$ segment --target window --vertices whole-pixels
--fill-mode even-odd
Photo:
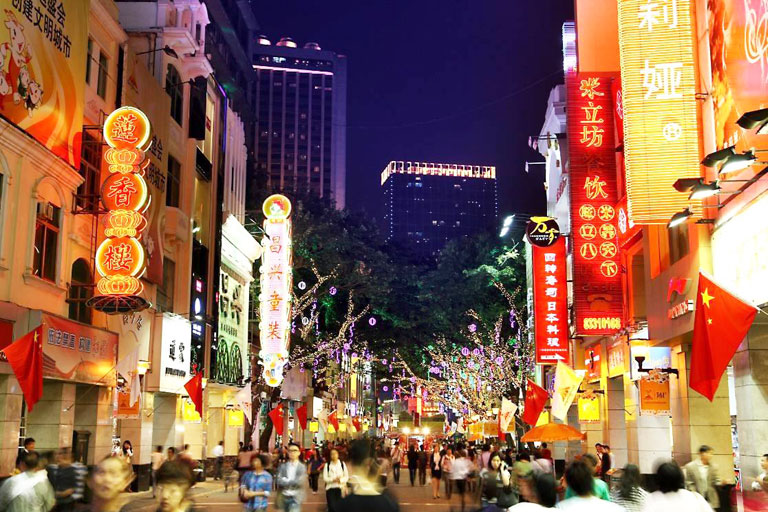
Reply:
[[[90,268],[87,262],[83,259],[77,259],[73,264],[68,298],[69,308],[69,318],[73,320],[89,324],[91,323],[92,315],[92,309],[86,305],[87,300],[91,298],[92,294],[92,278]]]
[[[166,192],[166,206],[179,208],[180,192],[181,167],[179,162],[172,156],[168,155],[167,189]]]
[[[98,208],[100,177],[100,168],[102,156],[102,148],[99,140],[86,130],[83,130],[83,138],[81,156],[80,174],[84,178],[84,182],[78,187],[76,201],[76,206],[81,209],[94,211]]]
[[[170,115],[180,126],[182,124],[183,106],[183,92],[181,78],[177,69],[172,65],[168,65],[166,77],[166,83],[165,88],[167,93],[171,100]]]
[[[88,40],[87,47],[86,73],[85,78],[87,84],[90,84],[91,71],[92,67],[93,53],[93,40],[89,38]]]
[[[97,93],[101,98],[106,99],[107,80],[108,62],[107,56],[104,53],[100,51],[99,54],[98,83],[97,81]]]
[[[59,226],[60,208],[50,203],[45,202],[38,203],[35,236],[33,267],[33,272],[35,276],[50,281],[55,281],[56,277],[57,246],[59,230]]]
[[[163,273],[162,284],[157,286],[157,308],[159,312],[173,312],[174,294],[175,272],[175,262],[167,258],[163,258]]]

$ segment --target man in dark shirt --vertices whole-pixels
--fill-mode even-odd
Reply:
[[[427,454],[425,450],[424,444],[421,444],[418,454],[418,461],[419,483],[422,487],[426,485]]]
[[[56,501],[56,511],[67,512],[74,510],[75,505],[82,500],[84,494],[85,480],[87,469],[84,465],[73,461],[70,448],[62,448],[57,453],[56,460],[56,464],[49,465],[47,468],[48,477],[54,489]]]
[[[19,468],[23,458],[25,454],[31,452],[35,451],[35,441],[32,437],[24,439],[23,448],[19,449],[15,463],[15,467]]]

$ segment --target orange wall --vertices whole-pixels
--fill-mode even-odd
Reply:
[[[620,63],[618,37],[618,23],[617,0],[575,0],[575,5],[578,61],[578,68],[580,72],[611,72],[620,70]]]

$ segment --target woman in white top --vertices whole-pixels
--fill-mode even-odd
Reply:
[[[712,512],[712,508],[700,494],[685,490],[685,481],[683,473],[679,466],[674,462],[667,462],[658,467],[656,474],[656,482],[659,490],[649,495],[641,512]]]
[[[329,512],[334,512],[336,503],[343,497],[343,491],[347,484],[349,477],[348,470],[345,463],[339,459],[339,452],[335,449],[330,450],[330,461],[326,463],[325,467],[322,472],[323,478],[325,483],[327,504]]]

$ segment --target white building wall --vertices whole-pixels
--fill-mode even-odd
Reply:
[[[225,168],[224,185],[224,211],[229,212],[242,224],[244,223],[245,209],[245,192],[247,149],[245,143],[245,133],[243,123],[239,115],[228,108],[227,113]]]

